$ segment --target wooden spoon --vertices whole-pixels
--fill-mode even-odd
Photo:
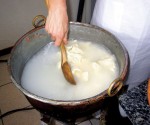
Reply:
[[[76,83],[73,76],[70,65],[69,64],[67,60],[67,55],[65,46],[63,42],[62,41],[60,46],[61,52],[61,66],[65,79],[70,83],[74,85],[76,84]]]

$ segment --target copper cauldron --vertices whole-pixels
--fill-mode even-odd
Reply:
[[[93,113],[102,108],[104,101],[108,98],[106,97],[110,97],[114,95],[120,90],[123,85],[123,81],[124,81],[127,74],[128,68],[128,55],[126,50],[119,40],[113,35],[107,31],[99,27],[94,26],[92,25],[74,22],[70,22],[68,38],[71,39],[81,40],[86,41],[91,41],[105,45],[116,57],[119,65],[119,72],[120,74],[118,78],[113,81],[112,82],[109,88],[101,93],[93,97],[75,101],[51,100],[53,99],[44,98],[34,94],[23,88],[21,84],[21,78],[24,67],[27,61],[36,53],[43,47],[52,41],[50,37],[47,33],[44,28],[44,26],[37,27],[33,29],[20,38],[16,43],[11,53],[11,56],[8,63],[11,76],[11,78],[16,87],[21,90],[31,104],[32,105],[39,111],[43,114],[48,115],[62,121],[68,122],[84,116]]]

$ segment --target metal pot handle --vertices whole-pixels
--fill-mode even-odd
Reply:
[[[42,15],[38,15],[35,17],[34,18],[32,22],[32,25],[36,28],[42,26],[44,26],[46,22],[46,17]]]
[[[107,91],[107,94],[111,97],[117,94],[121,89],[123,85],[123,80],[120,78],[118,78],[114,80],[109,87]]]

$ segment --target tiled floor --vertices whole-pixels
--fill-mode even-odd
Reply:
[[[7,69],[7,62],[1,62],[0,65],[0,108],[1,114],[5,114],[4,113],[15,109],[22,108],[29,106],[30,106],[29,102],[27,101],[25,97],[15,86],[11,81],[9,75],[9,73]],[[17,112],[6,116],[1,120],[0,121],[0,125],[40,125],[40,113],[33,109],[34,110],[23,111]],[[8,55],[6,56],[0,57],[0,60],[4,60],[8,58],[10,56]]]

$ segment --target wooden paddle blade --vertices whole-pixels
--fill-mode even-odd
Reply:
[[[76,83],[73,76],[71,69],[68,63],[69,62],[64,62],[66,63],[62,64],[62,69],[64,76],[68,82],[74,85],[76,85]]]

